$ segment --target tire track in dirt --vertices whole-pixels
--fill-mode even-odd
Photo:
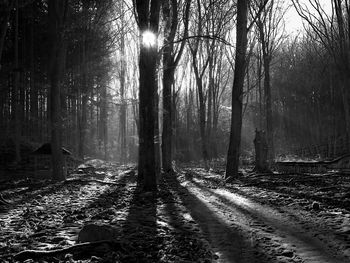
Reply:
[[[189,212],[191,216],[198,224],[204,235],[210,244],[215,253],[219,256],[217,262],[248,263],[258,263],[271,262],[267,260],[263,261],[258,255],[261,254],[257,249],[253,247],[251,241],[244,236],[242,231],[233,224],[232,218],[228,219],[223,217],[218,216],[218,211],[208,202],[203,200],[208,199],[199,191],[195,191],[195,187],[191,187],[187,184],[180,184],[177,180],[173,186],[180,194],[183,204]]]
[[[184,201],[188,203],[189,210],[193,212],[193,217],[199,222],[213,248],[220,257],[218,262],[292,262],[329,263],[342,263],[349,262],[348,259],[343,258],[336,251],[332,251],[325,243],[307,233],[305,229],[285,213],[282,213],[271,207],[257,203],[241,195],[222,189],[209,189],[202,185],[200,180],[193,179],[181,184],[188,192],[187,197]]]

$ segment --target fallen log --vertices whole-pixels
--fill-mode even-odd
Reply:
[[[113,251],[117,250],[126,253],[128,248],[124,248],[124,244],[122,242],[114,240],[102,240],[100,241],[80,243],[65,248],[52,250],[25,250],[18,253],[13,256],[14,259],[23,261],[29,259],[39,259],[45,257],[51,257],[59,255],[64,255],[68,253],[87,252],[83,254],[90,254],[99,246],[103,245],[107,245],[114,249]]]
[[[74,178],[72,179],[68,179],[64,182],[67,183],[75,182],[86,183],[92,183],[94,182],[104,184],[111,185],[126,186],[126,183],[122,183],[107,181],[105,181],[97,179],[86,179],[78,178]]]
[[[7,205],[5,206],[10,205],[11,205],[11,203],[4,199],[2,195],[0,193],[0,205]]]

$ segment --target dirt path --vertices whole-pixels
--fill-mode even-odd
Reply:
[[[257,182],[240,181],[224,186],[222,178],[219,174],[205,172],[199,168],[188,169],[162,179],[157,193],[142,192],[137,187],[135,174],[132,169],[115,167],[110,165],[93,172],[75,175],[65,182],[59,183],[51,183],[39,182],[11,184],[1,192],[13,205],[0,208],[0,261],[6,258],[11,263],[14,255],[22,250],[33,249],[43,251],[71,247],[76,243],[78,233],[84,225],[94,223],[110,224],[118,231],[118,239],[136,249],[113,250],[98,254],[103,262],[203,262],[248,263],[346,263],[350,262],[350,212],[339,197],[338,202],[328,200],[329,193],[322,191],[322,198],[312,186],[314,182],[307,184],[308,188],[288,189],[283,185],[285,191],[280,191],[272,184],[281,185],[283,178],[278,177],[264,178],[266,184],[269,188],[262,187],[262,178],[256,178]],[[81,258],[77,252],[71,262],[97,262],[92,258]],[[309,208],[315,199],[310,195],[314,193],[320,203],[320,209],[316,211]],[[323,190],[337,183],[322,185]],[[345,196],[343,192],[337,191],[338,195]]]
[[[248,198],[244,194],[221,188],[211,189],[202,181],[194,177],[177,185],[182,193],[184,203],[191,215],[199,224],[216,253],[219,257],[218,262],[296,262],[319,263],[343,263],[350,262],[350,259],[345,257],[333,247],[327,244],[328,240],[321,240],[317,237],[319,230],[313,229],[294,214],[272,206],[266,205]],[[345,247],[350,244],[344,244]]]

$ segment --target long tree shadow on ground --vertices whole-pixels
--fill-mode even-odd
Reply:
[[[306,234],[304,230],[292,224],[288,221],[284,221],[278,217],[274,216],[274,213],[267,211],[262,207],[259,209],[255,207],[260,204],[255,200],[251,203],[249,199],[253,200],[245,193],[237,189],[236,188],[235,193],[231,193],[227,191],[230,196],[230,198],[222,194],[217,193],[215,190],[209,189],[203,185],[193,180],[190,180],[192,184],[203,192],[218,199],[222,204],[228,206],[233,209],[241,213],[246,215],[255,221],[261,221],[262,225],[260,226],[265,226],[267,231],[270,233],[271,231],[270,227],[272,227],[284,236],[290,237],[300,244],[306,247],[311,247],[319,252],[319,256],[323,258],[329,260],[333,258],[329,254],[325,253],[325,247],[319,242],[315,239]],[[343,238],[337,240],[344,242]],[[301,217],[299,220],[303,220]],[[327,230],[329,235],[329,230]],[[235,197],[237,200],[236,202]]]
[[[24,185],[19,187],[20,190],[5,195],[10,201],[11,205],[6,207],[2,207],[1,212],[8,212],[22,205],[27,204],[36,200],[40,197],[50,195],[54,195],[61,191],[61,189],[64,185],[69,183],[72,188],[78,185],[81,187],[89,183],[87,182],[43,182],[41,183]]]
[[[106,210],[112,207],[119,208],[123,208],[129,204],[126,202],[122,203],[119,201],[123,200],[127,201],[129,199],[125,196],[129,194],[127,190],[129,190],[134,187],[133,185],[135,181],[133,176],[126,175],[122,175],[116,182],[115,180],[116,185],[112,185],[107,188],[104,192],[100,193],[96,199],[89,203],[84,207],[82,207],[82,211],[95,208],[100,208]]]
[[[196,177],[205,182],[207,186],[212,188],[223,187],[236,191],[237,185],[247,187],[255,187],[264,191],[269,190],[293,198],[293,200],[302,198],[307,200],[318,201],[330,206],[348,209],[350,206],[350,196],[348,188],[350,184],[348,184],[349,178],[343,175],[334,175],[330,176],[322,175],[301,175],[303,174],[279,175],[273,174],[261,176],[255,176],[245,175],[238,178],[237,184],[224,184],[224,179],[222,174],[212,173],[208,177],[208,173],[199,171],[196,169],[186,169],[186,173],[193,173]],[[343,192],[343,196],[339,197],[335,197],[335,194],[338,194]],[[325,194],[318,194],[321,192]],[[259,202],[259,199],[255,200]]]
[[[162,254],[162,259],[166,262],[208,262],[204,260],[214,259],[214,255],[211,250],[196,224],[193,220],[186,215],[186,208],[181,203],[181,199],[178,192],[173,189],[169,186],[169,180],[163,178],[159,185],[159,194],[161,201],[162,207],[158,207],[158,211],[159,215],[158,218],[161,222],[158,226],[159,230],[163,228],[174,238],[171,240],[166,240],[167,244],[164,244]],[[174,176],[173,174],[165,174],[165,177]]]
[[[142,184],[138,182],[132,194],[127,217],[122,227],[120,239],[128,242],[131,247],[134,247],[134,250],[124,256],[121,260],[121,262],[159,262],[158,249],[158,244],[162,243],[157,234],[157,192],[142,192]]]
[[[254,179],[246,178],[242,178],[243,185],[248,187],[252,186],[262,190],[268,190],[283,194],[291,197],[294,199],[298,199],[302,198],[308,200],[318,201],[330,206],[348,209],[350,205],[350,199],[346,197],[347,193],[349,192],[345,185],[341,187],[340,182],[344,183],[345,180],[341,180],[329,182],[330,183],[322,182],[315,178],[311,181],[306,174],[304,180],[298,180],[294,181],[290,179],[282,177],[278,180],[274,181],[274,180],[259,181],[258,177]],[[343,192],[344,196],[340,198],[334,196],[335,194]],[[234,189],[235,187],[227,184],[226,188],[230,189]],[[322,192],[325,194],[318,194]],[[325,175],[321,177],[327,177]],[[342,187],[344,189],[339,189]]]
[[[264,254],[251,246],[250,242],[240,233],[238,229],[231,227],[226,223],[203,202],[185,187],[181,185],[177,178],[173,177],[168,179],[170,188],[175,191],[178,191],[180,197],[183,203],[191,214],[192,218],[196,221],[213,248],[215,250],[222,254],[222,258],[227,262],[264,262],[262,257],[258,256]]]

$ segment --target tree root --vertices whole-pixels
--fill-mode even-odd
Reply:
[[[101,241],[81,243],[73,245],[72,246],[60,249],[50,250],[25,250],[18,253],[13,256],[14,259],[23,261],[29,259],[38,259],[44,257],[51,257],[64,254],[78,252],[86,252],[91,253],[92,250],[101,245],[108,245],[114,249],[112,250],[124,251],[124,252],[128,251],[124,247],[122,243],[123,242],[112,240],[101,240]]]
[[[1,194],[0,195],[0,205],[6,205],[7,206],[13,204],[9,202],[3,198]]]
[[[124,186],[126,185],[125,183],[109,182],[97,179],[86,179],[76,178],[78,179],[74,178],[76,179],[69,179],[64,182],[68,183],[73,182],[78,182],[85,183],[94,182],[103,184],[112,185]]]

